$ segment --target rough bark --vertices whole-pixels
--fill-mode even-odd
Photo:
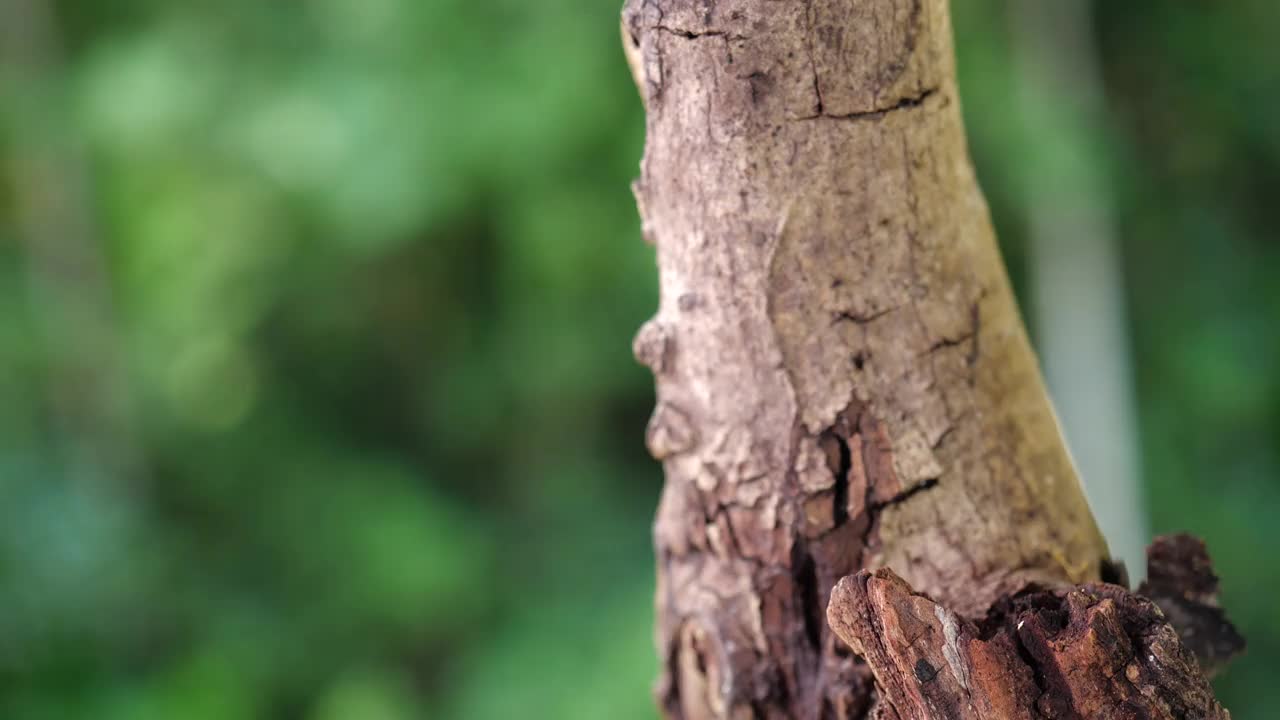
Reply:
[[[623,19],[624,45],[647,108],[647,141],[636,193],[646,238],[657,246],[661,307],[635,338],[635,353],[656,377],[657,405],[646,435],[649,450],[665,466],[666,482],[654,530],[658,560],[658,643],[666,666],[657,693],[670,718],[859,718],[871,708],[872,672],[824,623],[830,592],[840,578],[865,568],[888,568],[959,616],[981,617],[999,600],[1032,585],[1055,588],[1100,580],[1108,556],[1062,441],[1009,286],[967,154],[955,83],[946,0],[628,0]]]
[[[1158,605],[1187,648],[1196,656],[1205,675],[1212,676],[1224,667],[1228,661],[1243,651],[1245,642],[1228,620],[1219,603],[1219,581],[1212,569],[1208,554],[1203,542],[1189,535],[1160,537],[1147,549],[1148,578],[1138,587],[1138,593],[1150,599]]]
[[[870,664],[877,682],[879,720],[1034,720],[1038,718],[1104,720],[1229,720],[1229,714],[1218,704],[1201,668],[1206,661],[1224,661],[1242,649],[1242,643],[1213,600],[1200,594],[1210,584],[1216,594],[1216,583],[1201,544],[1191,537],[1159,539],[1148,556],[1153,577],[1163,571],[1168,591],[1160,604],[1115,584],[1096,583],[1054,590],[1032,589],[1000,601],[980,622],[972,622],[914,590],[890,570],[864,571],[841,581],[833,592],[827,614],[834,631]],[[1184,609],[1187,601],[1200,609],[1182,616],[1182,625],[1169,609]],[[1187,643],[1202,631],[1213,638],[1213,642]]]

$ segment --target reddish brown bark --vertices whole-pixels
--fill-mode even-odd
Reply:
[[[1230,716],[1217,702],[1200,666],[1205,660],[1224,661],[1242,648],[1242,641],[1208,596],[1217,590],[1202,544],[1192,538],[1182,536],[1159,539],[1150,552],[1153,577],[1160,577],[1166,591],[1163,595],[1190,623],[1176,629],[1165,611],[1150,599],[1114,584],[1092,583],[1073,588],[1031,589],[1001,600],[983,619],[972,622],[913,590],[891,570],[863,571],[840,582],[832,596],[827,615],[834,631],[871,665],[879,693],[878,720],[1187,720],[1224,720]],[[1208,642],[1188,644],[1179,639],[1204,635]],[[1205,654],[1198,660],[1191,647],[1199,647]],[[1196,610],[1185,611],[1187,601],[1195,604]]]

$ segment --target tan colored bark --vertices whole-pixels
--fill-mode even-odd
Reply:
[[[948,10],[945,0],[629,0],[623,15],[624,44],[647,108],[647,142],[636,193],[646,237],[657,246],[661,308],[636,336],[635,353],[656,374],[657,404],[646,438],[667,479],[654,530],[659,565],[658,640],[667,667],[658,694],[668,717],[861,717],[869,704],[870,672],[826,628],[826,600],[837,580],[862,568],[891,567],[915,588],[962,615],[980,615],[998,598],[1034,582],[1052,587],[1098,580],[1107,553],[1063,444],[1010,289],[967,153],[956,90]]]

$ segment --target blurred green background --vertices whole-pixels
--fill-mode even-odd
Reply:
[[[650,375],[630,357],[630,336],[657,305],[652,250],[641,241],[629,187],[643,146],[643,113],[618,47],[618,0],[204,0],[0,0],[0,718],[297,718],[339,720],[653,717],[649,524],[662,477],[641,443],[652,395]],[[1280,504],[1280,133],[1280,5],[1271,0],[1095,2],[1094,29],[1107,118],[1062,133],[1014,108],[1016,54],[1006,1],[955,2],[962,89],[973,151],[1019,291],[1027,292],[1026,158],[1065,156],[1107,182],[1125,283],[1148,517],[1153,531],[1190,530],[1206,537],[1224,580],[1225,598],[1251,649],[1216,685],[1238,720],[1271,718],[1280,701],[1280,564],[1273,530]],[[1037,100],[1043,119],[1072,117],[1069,97]]]

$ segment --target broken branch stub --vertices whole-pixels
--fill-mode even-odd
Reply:
[[[1228,720],[1229,714],[1217,702],[1191,646],[1182,641],[1171,617],[1153,600],[1114,584],[1092,583],[1061,589],[1029,589],[1000,600],[982,619],[969,620],[916,591],[889,569],[847,576],[834,588],[827,615],[833,631],[870,665],[879,697],[871,716],[881,720]],[[1164,564],[1157,577],[1177,577],[1188,584],[1165,587],[1181,601],[1198,591],[1217,588],[1200,542],[1186,536],[1159,539],[1153,544],[1152,565]],[[1243,642],[1218,610],[1213,624],[1201,621],[1196,630],[1224,639],[1212,648],[1212,658],[1219,663],[1243,648]]]

